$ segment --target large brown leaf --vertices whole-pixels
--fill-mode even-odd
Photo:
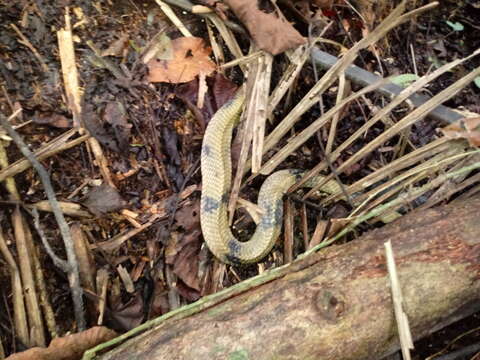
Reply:
[[[305,38],[288,22],[275,4],[267,2],[262,2],[255,0],[225,0],[226,3],[247,28],[258,47],[274,55],[280,54],[286,50],[296,47],[305,43]],[[264,6],[260,8],[261,4],[269,4],[269,6]]]
[[[14,354],[6,358],[6,360],[75,360],[80,359],[85,351],[101,343],[109,340],[117,336],[116,332],[105,327],[97,326],[82,332],[54,339],[47,348],[35,347],[23,352]]]
[[[146,63],[149,70],[148,81],[153,82],[183,83],[193,80],[198,74],[209,75],[217,68],[215,64],[209,57],[212,48],[206,46],[202,38],[190,37],[183,37],[172,40],[173,58],[168,60],[162,59],[161,57],[155,56]]]

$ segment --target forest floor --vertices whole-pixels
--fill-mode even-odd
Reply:
[[[65,203],[64,213],[71,228],[77,225],[90,248],[85,260],[90,268],[91,287],[85,291],[87,327],[96,325],[100,314],[106,327],[123,332],[155,317],[274,267],[284,264],[285,255],[281,240],[261,263],[242,267],[226,266],[215,261],[204,244],[200,228],[200,202],[201,180],[199,162],[203,134],[207,121],[218,108],[221,97],[227,100],[244,80],[238,66],[209,75],[204,82],[198,80],[165,82],[152,79],[157,69],[145,60],[146,50],[154,44],[168,48],[171,40],[184,37],[154,1],[120,0],[68,1],[52,2],[39,0],[0,3],[0,113],[7,117],[21,109],[11,121],[32,151],[53,143],[53,153],[40,160],[50,177],[57,199]],[[424,75],[453,60],[467,56],[480,47],[480,7],[476,1],[444,1],[436,8],[394,29],[373,47],[362,50],[354,64],[369,71],[386,76],[402,74]],[[14,177],[17,195],[2,186],[0,190],[0,229],[16,262],[22,254],[16,247],[15,212],[19,207],[32,232],[58,335],[77,331],[68,277],[54,263],[39,240],[30,211],[46,200],[44,186],[35,170],[28,166],[11,169],[3,163],[0,180],[5,181],[6,167]],[[376,11],[365,5],[356,12],[341,1],[321,9],[307,1],[297,1],[296,7],[279,2],[287,18],[303,36],[322,33],[322,37],[349,48],[383,20],[391,8]],[[81,118],[97,145],[75,130],[71,101],[64,84],[57,31],[64,28],[67,6],[71,21],[81,99]],[[467,334],[447,348],[449,352],[480,341],[480,314],[475,314],[415,343],[413,359],[424,359],[442,350],[459,335]],[[11,279],[8,263],[0,257],[0,284],[3,290],[0,308],[0,335],[6,355],[25,350],[27,345],[15,340]],[[368,100],[353,101],[342,114],[332,146],[336,147],[349,137],[384,100],[381,96],[369,95]],[[350,185],[391,160],[399,138],[394,137],[342,173],[341,181]],[[348,202],[338,201],[320,211],[293,198],[293,206],[300,213],[305,207],[308,235],[295,231],[299,243],[319,229],[316,218],[345,218],[352,210]],[[275,120],[284,117],[316,82],[323,72],[316,73],[307,60],[285,101],[274,111]],[[328,140],[328,131],[321,132],[284,161],[282,167],[312,168],[323,158],[316,142]],[[446,125],[426,118],[416,122],[409,130],[406,149],[424,146],[439,136],[438,128]],[[464,88],[444,105],[480,114],[480,81]],[[55,217],[48,209],[41,212],[39,222],[51,246],[60,258],[67,258]],[[435,79],[425,91],[430,95],[437,93],[480,65],[480,60],[476,58]],[[173,7],[191,33],[211,46],[205,19]],[[332,165],[337,167],[384,130],[385,124],[375,126],[345,151]],[[239,209],[234,226],[237,234],[250,233],[255,224],[245,210]],[[279,81],[288,64],[285,54],[274,57],[271,88]],[[16,145],[0,133],[10,165],[23,158]],[[264,176],[254,179],[242,192],[243,196],[254,202]],[[320,115],[320,110],[313,108],[302,117],[294,131],[300,131]],[[329,109],[336,101],[337,84],[324,94],[323,105]],[[206,108],[198,109],[197,95],[205,83],[209,88],[205,95]],[[319,48],[336,56],[342,55],[337,45],[321,43]],[[241,50],[248,52],[250,40],[246,34],[236,34]],[[305,245],[294,244],[293,259],[305,250]],[[362,224],[355,235],[380,225]],[[227,62],[234,59],[219,39]],[[191,54],[194,58],[205,56],[202,49]],[[233,158],[238,157],[239,149],[233,146]],[[99,303],[106,298],[108,303],[100,309]],[[268,122],[266,133],[275,127]],[[405,109],[392,113],[401,116]],[[427,2],[417,1],[416,7]],[[344,241],[355,238],[351,234]]]

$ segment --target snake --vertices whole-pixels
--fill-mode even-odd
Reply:
[[[233,265],[239,265],[258,262],[270,252],[281,232],[283,219],[283,195],[303,176],[304,171],[296,169],[286,169],[277,171],[268,176],[260,188],[257,204],[260,209],[261,217],[253,235],[249,240],[244,242],[237,240],[230,230],[227,212],[232,175],[231,154],[231,143],[233,130],[239,120],[245,100],[244,90],[238,90],[234,96],[228,101],[213,115],[206,128],[202,142],[201,159],[202,186],[200,208],[200,223],[204,239],[211,252],[222,262]],[[341,190],[336,180],[330,180],[321,187],[320,191],[328,193],[335,193]],[[320,174],[304,184],[304,187],[312,187],[324,179]]]

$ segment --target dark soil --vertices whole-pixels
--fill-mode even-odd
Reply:
[[[165,17],[155,2],[130,0],[110,1],[36,1],[1,2],[0,7],[0,113],[8,115],[21,106],[22,114],[11,122],[16,125],[33,120],[18,130],[33,150],[67,131],[72,125],[72,116],[66,102],[56,32],[64,26],[65,6],[70,8],[80,83],[84,96],[82,107],[87,127],[102,145],[116,190],[114,196],[105,192],[91,193],[103,178],[85,142],[42,161],[49,174],[58,199],[82,204],[97,216],[91,219],[68,218],[69,222],[80,222],[91,244],[106,241],[132,227],[133,220],[142,224],[156,211],[164,213],[154,224],[126,241],[113,251],[94,251],[95,269],[106,269],[117,284],[109,292],[109,310],[106,315],[106,325],[122,332],[177,306],[189,303],[220,288],[213,282],[219,271],[202,242],[198,217],[200,189],[199,157],[204,124],[189,113],[178,95],[189,93],[183,85],[150,84],[145,81],[146,68],[140,58],[140,51],[162,30],[172,38],[181,36]],[[375,48],[381,64],[371,51],[364,51],[355,63],[361,67],[385,75],[411,73],[425,74],[441,64],[469,55],[480,46],[480,7],[475,0],[443,1],[438,8],[395,30]],[[55,267],[40,245],[40,259],[47,281],[47,288],[61,335],[75,329],[70,292],[66,275]],[[475,314],[417,343],[413,359],[423,359],[441,350],[458,336],[480,326],[479,315]],[[361,20],[347,7],[339,6],[325,13],[334,23],[324,36],[349,47],[361,38]],[[0,285],[3,289],[0,316],[0,335],[7,355],[25,348],[14,339],[9,269],[4,261],[0,261]],[[42,184],[34,171],[29,169],[15,176],[22,203],[28,204],[46,199]],[[354,103],[340,124],[335,145],[339,144],[363,124],[370,111],[363,103]],[[320,134],[319,138],[310,140],[302,150],[290,157],[282,167],[313,168],[322,158],[317,144],[326,134]],[[6,189],[0,186],[0,226],[15,257],[16,251],[10,217],[15,205]],[[276,114],[279,119],[303,96],[316,81],[312,66],[308,65],[303,70],[290,100]],[[428,93],[437,93],[480,65],[480,59],[475,58],[443,76],[428,87]],[[480,112],[480,89],[472,84],[444,105]],[[371,163],[385,163],[391,160],[385,153],[375,151],[341,178],[349,184],[371,172]],[[409,140],[418,147],[428,143],[435,135],[435,128],[444,125],[423,119],[413,127]],[[54,250],[64,259],[65,255],[53,214],[41,213],[41,222]],[[225,287],[258,273],[257,265],[229,270],[223,283]],[[197,17],[178,12],[194,35],[209,41],[204,22]],[[129,295],[116,277],[116,267],[121,264],[135,277],[135,292]],[[384,130],[382,125],[373,128],[362,141],[355,143],[335,165],[339,164]],[[111,65],[100,64],[94,53],[106,50],[121,38],[128,39],[113,56],[104,57]],[[480,334],[479,329],[449,347],[447,352],[478,342]],[[277,247],[263,265],[268,268],[282,263],[282,251]],[[235,226],[239,233],[253,227],[251,219],[240,214]],[[305,115],[295,130],[300,130],[321,113],[316,107]],[[12,25],[16,26],[38,52],[40,60],[23,44]],[[279,55],[274,66],[274,84],[278,81],[286,64]],[[286,8],[286,15],[306,36],[308,27]],[[23,156],[11,143],[7,149],[11,164]],[[348,212],[348,204],[339,203],[326,211],[330,214]],[[250,186],[246,196],[254,198],[263,179],[256,179]],[[335,92],[328,92],[323,100],[327,108],[335,102]],[[119,212],[123,207],[139,216],[131,221]],[[227,76],[238,84],[244,80],[234,69]],[[94,312],[87,314],[90,326],[95,323],[98,315]],[[463,24],[463,30],[457,32],[446,22]],[[376,95],[368,97],[379,106],[384,99]],[[384,146],[393,146],[399,139],[394,138]],[[248,50],[248,40],[244,37],[240,42]],[[335,53],[334,47],[325,46],[323,50]],[[322,215],[312,209],[311,219]],[[304,249],[299,245],[296,255]],[[369,230],[366,224],[360,231]]]

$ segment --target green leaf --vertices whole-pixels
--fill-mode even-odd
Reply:
[[[464,29],[464,25],[458,22],[454,22],[446,21],[447,25],[449,25],[453,30],[454,31],[463,31]]]
[[[480,76],[479,76],[474,79],[474,83],[479,89],[480,87]]]
[[[395,84],[401,86],[405,88],[409,86],[411,84],[419,79],[419,77],[417,75],[413,74],[403,74],[393,77],[391,81]]]

